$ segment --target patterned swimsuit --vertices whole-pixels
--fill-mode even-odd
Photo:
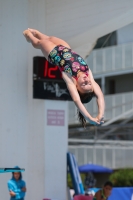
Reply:
[[[60,71],[63,71],[68,73],[77,80],[77,74],[80,72],[85,72],[88,76],[89,69],[88,65],[86,63],[83,59],[83,58],[70,49],[64,46],[60,45],[58,45],[49,53],[48,60],[51,64],[56,65],[59,67]]]

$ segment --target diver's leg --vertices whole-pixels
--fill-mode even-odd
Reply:
[[[41,32],[36,32],[34,33],[30,31],[30,29],[26,30],[23,33],[27,41],[32,43],[33,47],[39,49],[41,49],[45,57],[48,59],[48,56],[51,51],[55,48],[56,44],[54,44],[51,40],[50,42],[50,37],[46,35],[39,33]]]
[[[48,36],[44,34],[43,34],[38,31],[34,29],[27,29],[29,30],[25,30],[23,33],[29,43],[30,41],[34,47],[38,49],[41,49],[45,57],[48,58],[49,53],[56,47],[54,46],[61,45],[62,45],[69,48],[71,47],[63,40],[59,38],[52,36]]]
[[[56,45],[62,45],[69,48],[71,47],[68,45],[68,43],[61,39],[53,36],[48,36],[44,34],[43,34],[40,32],[34,29],[29,29],[33,35],[39,39],[48,39]]]
[[[57,45],[60,45],[64,46],[68,48],[70,48],[70,45],[69,47],[68,43],[61,39],[53,36],[50,36],[50,41]]]

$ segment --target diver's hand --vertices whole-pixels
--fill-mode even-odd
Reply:
[[[27,41],[28,42],[32,43],[33,47],[39,49],[41,49],[40,39],[39,39],[36,37],[34,35],[30,30],[31,29],[28,29],[24,31],[23,34],[25,37]]]
[[[102,124],[104,123],[104,116],[99,114],[98,114],[96,118],[97,118],[101,125]]]
[[[104,119],[103,116],[98,115],[98,116],[94,118],[92,117],[89,118],[89,123],[94,125],[97,126],[102,125],[104,123]]]
[[[90,119],[89,117],[89,123],[97,126],[101,124],[100,123],[98,119],[99,118],[95,118],[91,117]]]

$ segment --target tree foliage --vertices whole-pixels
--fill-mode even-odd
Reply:
[[[133,186],[133,169],[121,169],[117,171],[110,175],[110,178],[109,178],[111,182],[112,182],[114,187],[129,187]]]

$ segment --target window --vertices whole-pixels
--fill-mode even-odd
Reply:
[[[109,83],[109,94],[115,94],[115,80],[110,80]]]
[[[117,32],[115,31],[102,37],[97,40],[97,44],[95,45],[94,49],[103,48],[105,47],[117,45]]]

